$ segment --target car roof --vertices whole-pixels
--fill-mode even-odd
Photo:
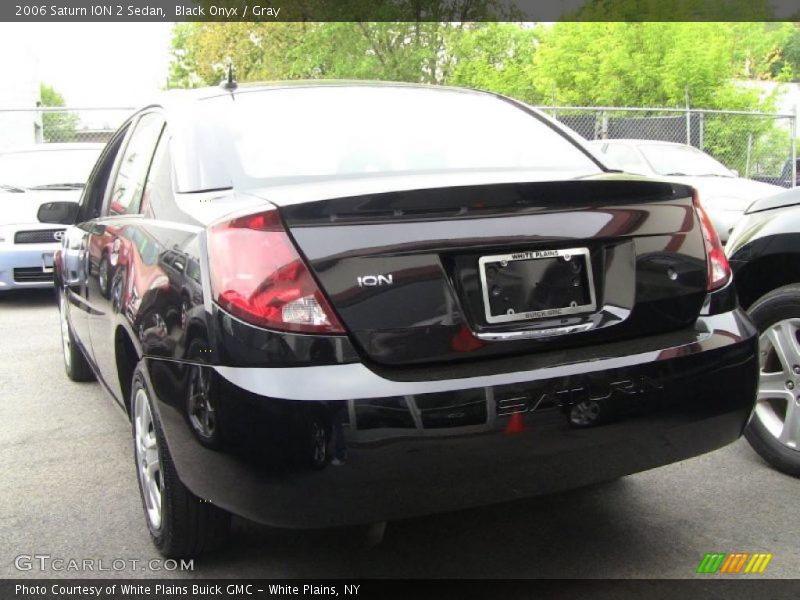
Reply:
[[[226,90],[220,86],[212,86],[200,88],[168,90],[155,97],[152,102],[142,106],[136,113],[147,108],[158,106],[168,112],[184,110],[199,102],[204,100],[248,93],[270,91],[286,89],[317,88],[398,88],[493,96],[498,96],[492,92],[469,88],[405,82],[361,80],[332,80],[302,80],[240,83],[234,92]]]

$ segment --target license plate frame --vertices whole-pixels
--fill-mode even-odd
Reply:
[[[521,321],[533,321],[556,318],[563,316],[594,312],[597,308],[595,286],[589,249],[585,247],[567,248],[569,249],[523,251],[513,253],[481,256],[478,262],[484,308],[484,315],[488,324],[498,324]],[[568,262],[574,259],[582,260],[589,299],[589,303],[579,304],[574,302],[567,306],[500,314],[492,314],[489,285],[486,272],[487,266],[496,263],[510,263],[516,261],[547,260],[560,259]]]

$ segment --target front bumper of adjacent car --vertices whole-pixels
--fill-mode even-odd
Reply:
[[[56,241],[41,243],[14,243],[15,231],[4,228],[0,230],[0,291],[33,288],[49,288],[53,286],[53,256],[60,246],[60,242]],[[24,230],[32,230],[36,227],[24,226]]]
[[[221,441],[214,448],[200,443],[187,423],[185,383],[191,366],[155,358],[146,360],[147,377],[179,476],[196,495],[238,514],[271,525],[304,528],[366,523],[502,502],[608,480],[702,454],[737,440],[751,413],[758,381],[756,330],[743,311],[727,307],[726,312],[704,316],[684,330],[586,348],[483,361],[472,366],[387,370],[360,363],[321,366],[274,368],[213,367]],[[326,432],[324,457],[320,460],[316,446],[320,427]]]

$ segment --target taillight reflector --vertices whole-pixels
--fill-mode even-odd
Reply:
[[[731,279],[731,269],[718,235],[699,199],[696,190],[693,196],[694,206],[699,220],[704,241],[707,259],[707,290],[711,291],[724,286]]]

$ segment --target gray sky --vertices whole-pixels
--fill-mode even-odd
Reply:
[[[64,96],[67,106],[119,106],[136,107],[150,99],[165,84],[168,71],[171,23],[49,23],[0,23],[0,55],[11,61],[15,56],[24,58],[26,64],[35,70],[39,80],[53,86]],[[13,81],[3,78],[0,82],[0,86],[14,85]]]

